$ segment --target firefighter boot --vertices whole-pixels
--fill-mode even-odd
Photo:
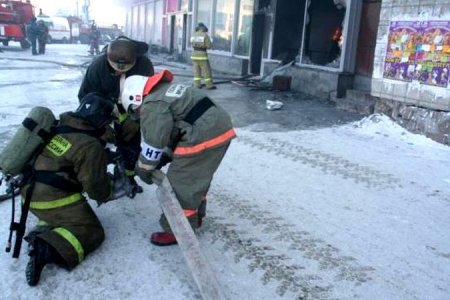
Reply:
[[[177,242],[174,234],[169,232],[154,232],[156,233],[152,233],[150,239],[151,243],[158,246],[167,246],[177,244]]]
[[[41,273],[46,264],[55,262],[56,253],[54,249],[44,241],[38,238],[33,238],[29,243],[29,253],[30,259],[26,267],[26,279],[29,286],[36,286],[39,281]]]
[[[128,176],[129,181],[132,187],[132,190],[133,194],[142,193],[143,193],[143,188],[138,184],[134,178],[134,175],[130,176]]]

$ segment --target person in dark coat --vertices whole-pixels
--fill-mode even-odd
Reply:
[[[147,56],[148,46],[145,42],[136,41],[124,36],[119,36],[107,46],[106,51],[93,60],[87,70],[79,91],[78,96],[80,100],[88,93],[93,92],[98,92],[112,98],[117,103],[118,119],[114,125],[116,133],[116,145],[124,160],[125,167],[131,183],[135,188],[135,193],[141,193],[142,189],[134,179],[134,168],[140,152],[140,143],[141,137],[140,133],[139,120],[133,120],[129,118],[122,105],[120,100],[121,88],[121,82],[124,82],[127,77],[134,75],[150,76],[154,74],[153,64]]]
[[[37,48],[37,40],[39,33],[39,29],[37,23],[36,24],[37,20],[36,17],[32,17],[32,18],[29,24],[27,25],[26,30],[27,34],[27,38],[31,44],[31,47],[32,55],[38,55]]]
[[[37,37],[38,43],[38,54],[45,54],[45,50],[47,41],[48,39],[49,29],[42,19],[37,22],[37,25],[39,30],[38,39]]]

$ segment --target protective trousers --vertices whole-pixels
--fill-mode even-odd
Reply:
[[[92,209],[84,198],[74,203],[60,207],[51,209],[31,209],[32,213],[37,216],[41,223],[50,229],[36,235],[53,247],[63,260],[64,262],[63,266],[70,270],[83,261],[85,256],[100,246],[104,239],[104,231],[100,222]]]
[[[203,76],[206,88],[211,88],[213,85],[213,81],[211,69],[209,61],[210,60],[206,57],[205,59],[198,59],[192,58],[193,63],[194,77],[194,86],[198,88],[202,87],[201,86],[201,82]]]
[[[207,149],[199,154],[192,156],[175,156],[167,171],[167,176],[189,222],[194,229],[199,227],[201,220],[206,214],[206,195],[210,187],[213,176],[220,164],[228,148],[230,143],[228,143],[219,147]],[[168,222],[163,213],[160,219],[160,224],[164,231],[168,232],[172,232]]]

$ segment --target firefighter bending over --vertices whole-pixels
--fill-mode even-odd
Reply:
[[[145,183],[152,184],[152,172],[166,163],[171,161],[167,171],[167,176],[189,222],[194,229],[200,227],[206,212],[206,198],[213,176],[220,164],[228,148],[231,141],[236,135],[229,114],[200,90],[187,85],[171,83],[173,76],[171,72],[165,70],[150,77],[138,76],[131,76],[126,79],[122,99],[124,107],[130,115],[136,118],[140,115],[142,138],[142,148],[136,168],[136,173]],[[164,246],[177,243],[176,239],[165,216],[161,215],[160,224],[164,231],[152,233],[150,239],[153,244]]]

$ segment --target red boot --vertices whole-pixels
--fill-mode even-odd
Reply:
[[[177,244],[176,238],[174,234],[173,233],[165,232],[156,232],[151,234],[150,240],[152,244],[160,246],[167,246]]]

